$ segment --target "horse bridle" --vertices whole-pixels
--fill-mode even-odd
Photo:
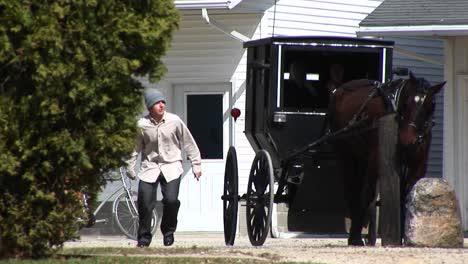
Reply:
[[[414,128],[417,132],[415,144],[421,144],[426,139],[435,123],[432,117],[432,112],[421,125],[418,121],[420,117],[425,101],[427,98],[427,93],[422,82],[422,79],[418,79],[418,83],[416,86],[416,96],[414,97],[416,105],[416,110],[414,116],[411,121],[407,125]],[[392,100],[399,117],[400,126],[403,121],[404,115],[399,111],[403,110],[399,108],[401,108],[402,103],[400,102],[401,98],[401,94],[407,85],[409,80],[402,80],[398,87],[394,90],[394,94],[392,93],[394,100]]]

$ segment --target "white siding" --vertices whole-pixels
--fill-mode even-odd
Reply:
[[[242,114],[234,124],[234,130],[233,143],[236,147],[239,165],[240,193],[244,193],[246,189],[246,183],[254,153],[244,134],[245,118],[245,101],[246,53],[241,42],[229,36],[203,21],[201,13],[183,13],[180,30],[174,35],[173,44],[164,61],[168,69],[164,80],[173,84],[194,83],[232,82],[233,86],[232,94],[233,94],[232,106],[240,109]],[[263,16],[261,13],[229,14],[221,12],[209,12],[210,19],[250,37],[261,29],[260,23]],[[230,114],[225,112],[225,116]]]
[[[360,22],[362,20],[379,5],[383,1],[361,0],[355,0],[351,1],[343,0],[282,0],[277,2],[276,7],[274,6],[268,10],[267,14],[268,24],[270,34],[279,35],[305,35],[354,36]]]
[[[168,70],[164,78],[165,81],[175,84],[187,83],[226,82],[230,81],[233,74],[243,55],[243,44],[239,41],[218,30],[205,22],[202,17],[201,12],[181,12],[180,30],[176,31],[173,37],[172,46],[163,60]],[[251,37],[261,18],[262,14],[228,14],[220,12],[209,12],[209,17],[214,20],[247,36]]]
[[[249,173],[252,162],[255,154],[244,133],[245,123],[245,92],[246,70],[246,50],[242,59],[240,62],[235,74],[233,75],[234,93],[234,102],[233,107],[239,108],[242,114],[237,120],[234,125],[235,128],[234,143],[237,153],[238,160],[239,180],[239,193],[242,194],[246,192]]]
[[[443,145],[443,104],[444,100],[442,91],[437,95],[436,102],[435,122],[436,124],[433,128],[433,134],[427,171],[427,177],[442,177]],[[387,39],[395,41],[397,47],[422,55],[435,59],[439,61],[443,62],[444,51],[443,46],[444,44],[442,40],[439,40],[427,38],[385,38]],[[443,81],[443,65],[436,65],[407,57],[399,54],[394,54],[393,65],[395,67],[407,67],[418,77],[423,77],[433,84]]]

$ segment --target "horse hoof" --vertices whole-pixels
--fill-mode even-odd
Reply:
[[[351,246],[365,246],[364,241],[361,239],[348,239],[348,245]]]
[[[376,240],[374,239],[370,240],[368,239],[363,240],[365,241],[365,246],[375,246],[376,244]]]

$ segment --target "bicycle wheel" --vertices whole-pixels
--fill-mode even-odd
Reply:
[[[121,231],[129,238],[133,240],[137,240],[137,235],[139,223],[137,208],[137,192],[131,191],[131,196],[129,197],[125,191],[116,197],[114,201],[113,208],[113,213],[116,222]],[[158,217],[155,209],[153,211],[151,223],[151,233],[154,235],[157,229],[157,223]]]

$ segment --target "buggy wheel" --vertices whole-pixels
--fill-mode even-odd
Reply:
[[[246,196],[246,207],[247,229],[250,242],[254,246],[262,246],[269,232],[271,223],[274,192],[274,180],[273,167],[270,155],[265,150],[261,150],[256,155],[251,168]]]
[[[139,219],[137,209],[137,192],[130,191],[130,197],[125,190],[118,195],[114,201],[113,206],[113,214],[118,227],[127,237],[133,240],[137,240],[137,235],[139,223]],[[151,221],[151,233],[154,235],[157,229],[157,223],[158,218],[157,215],[156,210],[153,210]]]
[[[398,139],[398,125],[394,113],[380,118],[379,123],[379,167],[380,181],[379,179],[380,201],[379,220],[382,242],[382,246],[399,246],[402,242],[401,224],[400,183],[400,179],[397,168],[396,150]]]
[[[235,238],[237,226],[238,200],[239,202],[238,189],[238,176],[237,157],[235,149],[232,145],[229,149],[226,160],[225,172],[224,177],[224,188],[223,195],[221,198],[223,201],[223,212],[224,230],[225,244],[230,246],[234,245]]]

